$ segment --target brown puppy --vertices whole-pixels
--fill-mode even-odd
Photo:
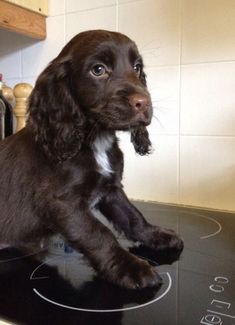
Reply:
[[[97,272],[110,281],[128,288],[139,288],[161,284],[161,278],[150,265],[121,248],[111,231],[93,216],[93,208],[97,208],[121,231],[131,240],[140,242],[154,249],[159,249],[169,247],[181,250],[183,246],[182,241],[173,231],[150,225],[141,214],[128,200],[122,189],[123,156],[118,146],[118,142],[115,134],[115,130],[126,130],[131,132],[131,140],[137,153],[144,155],[149,153],[151,144],[146,127],[152,120],[152,106],[150,96],[147,90],[142,59],[135,44],[127,37],[119,33],[100,30],[79,33],[68,43],[60,53],[39,76],[29,102],[29,115],[26,127],[18,133],[8,138],[0,143],[0,205],[1,209],[0,222],[0,241],[16,246],[24,246],[56,233],[62,234],[72,247],[83,253]]]

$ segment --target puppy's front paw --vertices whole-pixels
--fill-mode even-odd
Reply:
[[[160,250],[167,249],[171,249],[176,250],[180,252],[183,250],[184,245],[183,241],[180,237],[175,231],[168,229],[157,227],[153,227],[151,235],[148,241],[148,244],[151,248]]]
[[[139,289],[147,287],[159,287],[162,283],[162,279],[154,268],[147,262],[127,252],[125,252],[122,256],[120,260],[116,261],[108,271],[106,270],[105,278],[110,281],[116,284],[129,289]]]

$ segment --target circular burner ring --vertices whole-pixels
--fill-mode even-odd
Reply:
[[[223,229],[221,224],[215,219],[209,216],[208,216],[195,212],[181,210],[179,213],[185,215],[186,213],[188,217],[190,215],[192,216],[199,217],[203,219],[206,219],[210,221],[216,225],[217,226],[217,230],[212,233],[205,235],[200,236],[199,239],[203,240],[208,238],[213,237],[219,234],[222,230]]]
[[[134,310],[136,309],[143,308],[156,302],[160,300],[167,295],[170,290],[171,290],[172,284],[172,278],[169,272],[163,272],[159,273],[159,274],[166,277],[167,283],[165,290],[158,296],[157,296],[149,301],[146,302],[138,305],[127,307],[120,308],[106,309],[98,309],[84,308],[72,306],[58,302],[45,296],[34,286],[33,288],[33,292],[45,301],[56,306],[72,310],[86,312],[101,313],[105,313],[118,312]],[[42,266],[47,264],[50,260],[54,260],[60,258],[61,260],[61,256],[56,256],[58,257],[53,258],[42,263],[31,273],[30,280],[42,280],[50,278],[46,276],[39,276],[37,277],[36,273]],[[152,263],[156,265],[157,263],[151,260],[150,260]]]

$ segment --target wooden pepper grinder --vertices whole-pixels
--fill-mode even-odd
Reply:
[[[26,83],[19,83],[14,87],[13,91],[15,98],[16,102],[15,106],[13,110],[16,117],[17,122],[16,123],[16,129],[15,133],[22,129],[25,125],[26,121],[27,105],[27,100],[30,95],[33,88],[30,84]]]
[[[12,88],[11,88],[7,86],[3,86],[2,91],[3,96],[6,98],[13,108],[14,104],[14,100],[15,101]]]

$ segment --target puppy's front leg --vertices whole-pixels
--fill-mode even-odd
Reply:
[[[101,213],[109,219],[119,231],[123,231],[127,238],[134,241],[139,241],[145,245],[153,249],[163,249],[168,248],[177,250],[182,252],[183,246],[183,242],[181,238],[172,230],[149,224],[145,219],[141,213],[134,205],[130,203],[123,190],[119,188],[116,188],[112,191],[100,202],[99,207]]]
[[[58,200],[52,203],[54,207],[51,212],[51,216],[53,219],[57,231],[61,233],[73,248],[83,253],[88,259],[90,263],[98,272],[104,278],[114,283],[130,289],[147,287],[148,286],[156,286],[161,283],[161,279],[153,267],[150,266],[147,262],[140,259],[123,249],[118,243],[112,232],[94,217],[89,209],[83,207],[79,204],[75,205],[72,203],[67,201],[63,202]]]

